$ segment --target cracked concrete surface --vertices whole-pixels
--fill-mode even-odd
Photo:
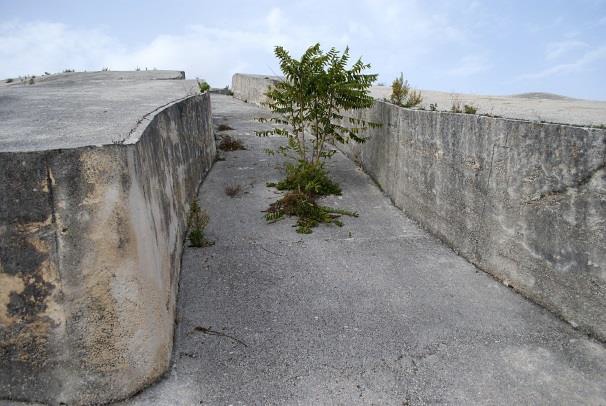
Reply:
[[[321,226],[310,235],[295,234],[292,219],[267,226],[261,212],[279,195],[264,182],[280,179],[279,159],[266,156],[264,149],[284,141],[277,138],[256,138],[253,131],[261,126],[252,119],[266,113],[260,109],[225,96],[214,95],[212,100],[215,124],[226,123],[235,129],[224,133],[243,140],[248,150],[224,153],[226,160],[217,162],[201,187],[199,198],[211,217],[207,235],[216,245],[202,249],[186,248],[183,259],[173,365],[164,379],[121,405],[268,404],[606,404],[606,347],[585,336],[544,309],[532,303],[475,268],[405,217],[361,170],[339,153],[327,167],[343,188],[343,196],[325,199],[327,204],[359,211],[360,218],[344,218],[344,228]],[[224,194],[225,186],[239,184],[245,192],[233,199]]]

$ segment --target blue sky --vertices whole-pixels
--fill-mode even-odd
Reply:
[[[189,77],[205,78],[214,86],[226,86],[234,72],[270,74],[279,72],[273,53],[274,45],[282,45],[297,55],[310,45],[319,41],[324,48],[350,46],[353,57],[362,56],[380,76],[379,81],[389,84],[401,71],[415,87],[441,91],[502,95],[534,91],[552,92],[579,98],[606,100],[606,0],[470,1],[361,0],[355,1],[306,0],[286,2],[264,0],[248,1],[112,1],[61,1],[1,0],[0,31],[0,78],[60,71],[69,68],[83,70],[152,68],[185,70]]]

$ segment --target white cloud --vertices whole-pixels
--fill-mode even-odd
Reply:
[[[591,47],[585,42],[577,40],[566,40],[564,41],[548,43],[546,53],[546,59],[551,60],[559,58],[571,52],[589,48]]]
[[[148,38],[137,38],[138,46],[129,45],[109,32],[101,29],[78,29],[65,24],[45,22],[16,22],[0,24],[0,60],[11,62],[0,64],[0,77],[57,72],[67,68],[79,70],[100,70],[103,66],[114,70],[131,70],[137,68],[179,69],[186,71],[188,77],[201,77],[218,87],[229,83],[232,73],[243,70],[260,73],[274,73],[278,70],[272,48],[278,44],[285,46],[294,56],[298,56],[312,43],[321,42],[323,46],[334,46],[341,50],[347,45],[351,46],[353,59],[362,56],[365,62],[371,62],[374,70],[389,76],[401,71],[421,73],[442,50],[473,48],[480,51],[468,26],[452,19],[450,15],[439,7],[428,8],[425,3],[418,0],[366,0],[348,8],[335,3],[326,6],[325,0],[306,0],[304,5],[285,5],[268,9],[260,15],[246,16],[246,20],[235,18],[232,24],[224,26],[213,26],[211,22],[183,27],[178,34],[167,32]],[[486,68],[486,62],[467,58],[461,61],[461,65],[450,73],[456,75],[472,74]],[[320,10],[325,7],[344,11],[340,19],[335,20],[330,13],[318,14],[311,10]]]
[[[189,77],[202,77],[214,85],[221,85],[228,84],[233,73],[247,69],[248,62],[254,58],[254,54],[269,57],[274,39],[273,34],[243,31],[208,28],[204,26],[191,26],[182,35],[159,35],[148,44],[131,52],[113,53],[108,54],[105,59],[105,64],[115,70],[126,69],[132,69],[136,66],[141,67],[155,67],[159,69],[176,69],[185,70]]]
[[[400,48],[408,52],[412,49],[430,47],[436,43],[458,42],[467,41],[467,37],[463,29],[458,25],[450,20],[448,16],[442,13],[432,12],[434,9],[427,7],[427,3],[414,0],[366,0],[367,12],[365,16],[372,25],[373,29],[381,34],[376,36],[383,42],[400,43]]]
[[[281,29],[281,21],[283,17],[281,10],[278,8],[272,8],[266,18],[266,19],[268,26],[270,32],[275,33],[279,33]]]
[[[448,74],[452,76],[462,76],[460,77],[472,76],[484,72],[488,70],[492,67],[485,57],[476,55],[469,55],[462,58],[459,62],[457,66],[447,71]]]
[[[223,85],[229,83],[234,72],[243,70],[258,71],[258,65],[266,67],[265,72],[273,70],[267,63],[273,63],[272,51],[275,44],[282,44],[295,53],[302,52],[306,46],[322,38],[337,46],[344,46],[348,38],[335,36],[325,30],[308,28],[294,24],[285,17],[279,8],[273,8],[262,22],[253,28],[239,30],[233,26],[225,29],[199,25],[186,27],[183,34],[175,35],[158,35],[142,46],[129,48],[118,39],[96,29],[75,29],[61,23],[39,22],[9,22],[0,24],[0,76],[5,78],[47,72],[59,72],[65,69],[88,70],[99,70],[105,66],[113,70],[132,70],[138,67],[142,68],[174,69],[185,70],[188,76],[205,78],[213,85]]]
[[[601,61],[606,60],[606,46],[601,46],[603,47],[596,48],[586,52],[580,58],[573,62],[560,64],[554,66],[535,73],[521,75],[516,78],[517,81],[524,80],[531,80],[542,79],[556,75],[576,73],[589,69],[594,64]]]
[[[123,52],[121,45],[114,39],[97,30],[73,30],[63,24],[43,22],[25,23],[10,22],[0,24],[0,58],[3,62],[0,66],[0,76],[4,77],[38,73],[36,69],[44,71],[54,72],[78,66],[101,69],[105,56],[111,53]]]

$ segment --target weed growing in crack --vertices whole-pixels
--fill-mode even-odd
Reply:
[[[233,130],[235,129],[226,124],[219,124],[217,128],[218,131],[226,131]]]
[[[450,111],[454,113],[462,113],[463,111],[461,106],[461,102],[458,100],[454,100],[452,103],[451,109]]]
[[[310,234],[313,228],[321,223],[330,224],[334,224],[340,227],[344,224],[338,219],[343,215],[358,217],[357,213],[351,211],[319,205],[314,195],[298,191],[290,191],[280,199],[270,205],[266,212],[265,218],[269,223],[273,223],[282,219],[286,216],[298,216],[296,232],[304,234]]]
[[[288,191],[283,197],[270,205],[266,212],[265,218],[270,224],[290,216],[299,217],[296,224],[298,233],[308,234],[312,232],[312,229],[322,223],[327,224],[334,224],[340,227],[344,224],[338,219],[344,215],[358,218],[358,214],[352,211],[319,205],[317,199],[322,196],[335,195],[341,195],[341,187],[329,178],[322,164],[317,164],[301,161],[296,165],[287,163],[287,177],[278,183],[268,183],[267,187],[275,187],[279,190]]]
[[[229,151],[244,150],[246,149],[242,141],[226,135],[227,136],[223,136],[221,141],[218,148],[224,151]]]
[[[471,104],[465,104],[463,110],[464,113],[467,114],[476,114],[477,112],[477,107]]]
[[[234,184],[236,185],[227,185],[224,190],[226,195],[232,198],[239,196],[242,192],[242,187],[238,184]]]
[[[187,223],[189,230],[190,247],[205,247],[214,245],[214,242],[207,240],[204,235],[204,230],[208,224],[209,220],[209,217],[206,211],[201,209],[197,199],[195,199],[191,205]]]

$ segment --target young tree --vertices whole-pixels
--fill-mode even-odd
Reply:
[[[300,59],[293,59],[284,48],[277,46],[275,50],[284,78],[266,92],[267,100],[265,104],[274,114],[271,118],[258,120],[262,122],[270,122],[279,125],[270,130],[257,132],[258,136],[278,135],[286,137],[288,141],[286,145],[278,149],[283,155],[295,158],[298,164],[286,163],[286,179],[276,183],[267,184],[289,192],[268,208],[265,215],[267,222],[274,222],[289,216],[298,216],[297,233],[309,233],[320,223],[343,225],[338,218],[344,215],[357,217],[357,213],[319,205],[317,199],[323,196],[342,193],[340,187],[329,178],[323,166],[323,161],[336,153],[328,144],[365,141],[364,132],[381,125],[360,119],[345,116],[345,112],[371,107],[374,100],[369,94],[369,88],[378,76],[364,72],[371,67],[359,59],[349,67],[349,48],[341,54],[333,48],[325,54],[317,43],[307,49]]]
[[[402,107],[412,107],[416,106],[421,103],[423,99],[421,93],[411,88],[407,80],[405,80],[402,73],[401,73],[399,78],[395,79],[392,84],[392,93],[390,97],[391,104],[392,103]]]
[[[289,152],[294,152],[298,161],[316,166],[336,152],[332,149],[327,148],[327,144],[337,142],[346,143],[352,140],[360,143],[365,141],[364,132],[371,128],[378,128],[381,124],[344,116],[344,112],[371,107],[374,100],[369,94],[369,88],[376,79],[378,75],[363,73],[371,67],[359,59],[348,69],[349,47],[341,54],[334,47],[325,54],[317,43],[307,49],[299,60],[292,58],[286,50],[278,45],[275,49],[275,54],[279,61],[284,80],[277,83],[268,90],[266,106],[276,115],[268,119],[259,119],[263,122],[272,122],[281,126],[270,130],[257,132],[258,136],[279,135],[289,138],[287,145],[278,151],[288,156]]]

